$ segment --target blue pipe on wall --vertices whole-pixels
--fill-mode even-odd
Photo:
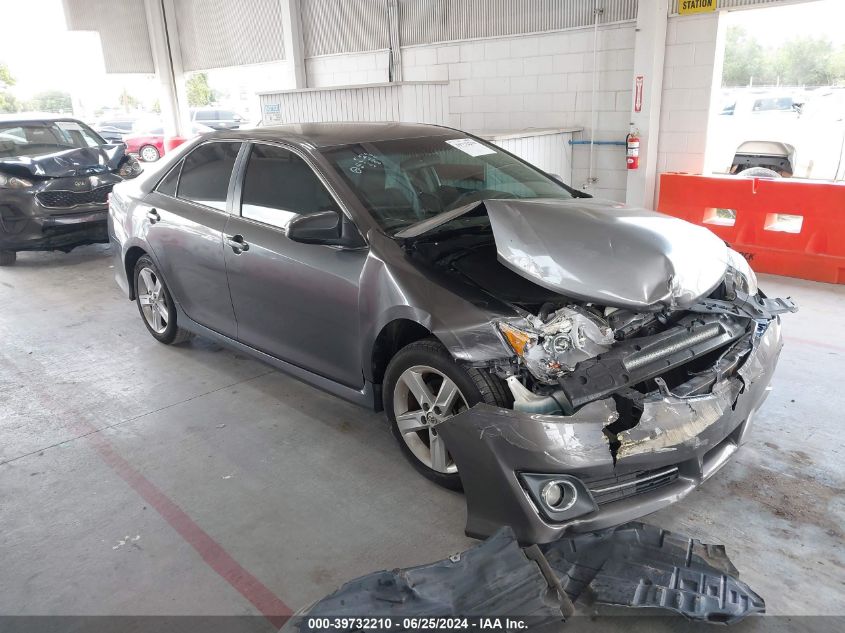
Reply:
[[[626,146],[626,141],[593,141],[592,143],[595,145],[622,146]],[[571,145],[590,145],[592,141],[586,140],[570,140],[567,142]]]

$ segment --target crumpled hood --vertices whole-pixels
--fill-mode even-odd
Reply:
[[[16,175],[54,178],[61,177],[72,177],[113,171],[117,170],[125,155],[126,146],[120,143],[84,148],[79,148],[33,157],[22,157],[0,158],[0,170]]]
[[[515,272],[541,286],[570,297],[603,305],[638,310],[656,310],[666,306],[685,307],[714,289],[723,278],[727,270],[728,250],[726,244],[705,228],[655,212],[597,199],[537,199],[533,200],[485,200],[484,204],[490,219],[499,260]]]

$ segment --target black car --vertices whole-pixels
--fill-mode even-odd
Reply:
[[[124,143],[110,144],[85,124],[72,118],[30,118],[19,115],[0,117],[0,265],[14,264],[17,250],[61,250],[67,252],[80,245],[107,241],[107,198],[114,184],[138,175],[143,170],[137,160],[127,154]]]

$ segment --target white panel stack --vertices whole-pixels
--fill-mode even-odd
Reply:
[[[560,177],[565,182],[569,182],[572,168],[572,147],[569,143],[575,132],[579,132],[581,128],[556,128],[552,129],[533,129],[520,132],[504,133],[487,132],[479,135],[505,150],[540,168],[547,173]]]
[[[447,82],[399,82],[368,85],[309,89],[263,93],[259,95],[260,99],[263,125],[311,122],[365,121],[395,121],[440,124],[447,124],[449,118],[448,107]]]

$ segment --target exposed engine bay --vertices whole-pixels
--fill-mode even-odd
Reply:
[[[500,260],[491,232],[480,229],[413,243],[412,256],[506,304],[521,316],[496,322],[497,329],[515,356],[488,368],[507,382],[514,399],[513,409],[530,413],[570,415],[588,403],[612,396],[616,401],[621,430],[635,424],[644,399],[648,394],[663,393],[686,397],[705,394],[715,383],[735,371],[750,350],[757,327],[781,313],[797,310],[790,300],[768,300],[758,291],[756,277],[742,257],[731,250],[725,277],[703,298],[683,307],[663,304],[651,310],[639,310],[574,299],[538,285]]]

